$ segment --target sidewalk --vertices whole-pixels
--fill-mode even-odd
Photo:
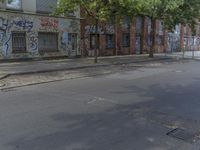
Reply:
[[[32,61],[23,62],[3,63],[0,64],[0,79],[4,78],[11,75],[18,75],[27,74],[40,73],[51,72],[68,70],[72,70],[86,68],[90,68],[106,66],[113,65],[119,65],[133,63],[139,63],[151,61],[156,61],[160,60],[171,59],[170,57],[166,57],[162,54],[158,54],[153,58],[149,58],[148,55],[121,56],[103,57],[98,58],[98,60],[99,60],[97,64],[94,64],[94,58],[82,58],[70,59],[52,60]]]

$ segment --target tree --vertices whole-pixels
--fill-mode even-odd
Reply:
[[[113,4],[115,0],[59,0],[58,5],[54,12],[54,15],[60,15],[58,14],[68,13],[72,11],[74,11],[79,7],[84,10],[85,17],[93,17],[91,18],[95,19],[95,32],[96,38],[95,51],[94,53],[95,57],[94,62],[97,63],[98,53],[97,55],[98,49],[98,31],[99,21],[103,21],[107,20],[109,15],[113,14]]]
[[[168,27],[168,28],[176,26],[174,24],[174,20],[172,20],[172,22],[166,22],[166,20],[164,19],[169,18],[174,15],[174,11],[179,8],[179,7],[183,5],[183,0],[141,0],[137,2],[140,4],[137,4],[141,7],[140,10],[143,10],[139,12],[140,15],[149,17],[151,20],[151,34],[152,42],[149,54],[149,57],[154,57],[154,53],[156,46],[156,34],[157,36],[156,29],[156,21],[158,20],[163,21],[165,25],[164,27]],[[168,25],[166,24],[168,23]],[[173,23],[173,26],[172,24]]]
[[[110,19],[110,15],[115,17],[115,21],[119,22],[124,16],[128,17],[131,19],[136,16],[147,17],[151,18],[151,36],[152,42],[149,54],[150,57],[153,57],[156,46],[156,20],[162,21],[164,25],[164,30],[173,30],[177,24],[181,24],[185,25],[188,24],[193,30],[197,21],[200,17],[200,0],[60,0],[57,8],[55,12],[57,14],[68,12],[74,10],[79,6],[86,12],[86,16],[94,17],[96,21],[96,36],[98,33],[98,22],[101,20],[106,20]],[[95,52],[95,62],[97,62],[97,46]],[[97,35],[96,37],[96,47],[97,45]]]

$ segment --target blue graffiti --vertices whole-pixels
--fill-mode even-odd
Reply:
[[[9,24],[7,19],[0,17],[0,30],[4,32],[6,32],[8,28]]]
[[[0,44],[2,47],[2,51],[4,56],[7,56],[8,55],[9,43],[10,39],[11,41],[11,33],[7,34],[3,33],[0,33]]]
[[[14,26],[15,24],[15,26],[20,28],[24,30],[31,31],[33,27],[33,22],[32,21],[24,20],[19,20],[15,21],[14,19],[13,24]]]

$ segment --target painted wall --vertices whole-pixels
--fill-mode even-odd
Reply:
[[[128,23],[128,25],[124,24],[125,25],[117,25],[117,26],[110,23],[100,22],[98,27],[99,41],[98,55],[101,56],[123,55],[127,55],[135,53],[135,27],[133,23],[132,21],[130,26]],[[95,22],[93,18],[89,18],[89,17],[81,21],[81,44],[80,42],[81,47],[81,51],[84,57],[85,56],[94,56],[95,49],[90,47],[92,42],[90,37],[95,35]],[[130,43],[128,47],[122,46],[122,34],[125,33],[130,34],[130,39],[129,41]],[[106,46],[108,45],[108,40],[106,43],[106,36],[109,36],[107,35],[112,35],[113,39],[113,47]]]
[[[73,51],[72,51],[71,47],[71,43],[70,43],[68,38],[67,38],[69,33],[76,33],[77,35],[77,43],[79,43],[80,35],[80,21],[76,19],[70,19],[58,18],[41,16],[16,13],[10,13],[0,12],[0,57],[8,58],[23,57],[39,57],[41,56],[38,50],[38,32],[54,32],[58,33],[58,46],[59,52],[55,53],[45,53],[41,55],[43,56],[67,55],[69,54],[73,56],[78,55],[80,55],[79,44],[78,45],[77,50]],[[26,33],[26,42],[27,52],[22,54],[16,54],[12,52],[12,32],[15,31],[25,31]]]
[[[115,31],[114,26],[112,25],[100,24],[98,28],[100,29],[98,29],[99,37],[99,44],[100,42],[99,49],[99,55],[111,55],[115,54],[112,52],[115,50],[111,49],[110,49],[106,51],[106,46],[105,35],[108,34],[114,35]],[[83,39],[82,43],[84,43],[81,48],[87,51],[87,56],[94,56],[94,49],[91,49],[90,44],[90,36],[91,34],[95,34],[95,25],[93,24],[87,24],[84,26],[83,33]]]

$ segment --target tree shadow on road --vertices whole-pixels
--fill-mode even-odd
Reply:
[[[151,101],[144,101],[140,103],[135,103],[127,105],[118,105],[114,108],[109,109],[105,111],[97,113],[80,114],[58,113],[50,117],[55,122],[64,124],[64,126],[51,133],[42,135],[28,140],[26,138],[17,140],[8,144],[15,146],[15,150],[122,150],[145,149],[147,146],[150,149],[178,149],[178,147],[175,146],[166,141],[165,133],[169,129],[165,129],[163,135],[157,135],[158,132],[163,130],[160,124],[166,124],[169,122],[179,121],[185,122],[190,121],[190,123],[195,120],[200,124],[196,117],[200,115],[200,101],[196,98],[200,96],[199,87],[200,89],[200,84],[194,84],[196,83],[185,86],[181,85],[172,85],[166,84],[165,86],[157,84],[154,84],[144,88],[134,85],[125,87],[124,94],[123,92],[111,91],[116,96],[129,94],[126,92],[134,93],[141,97],[152,97]],[[183,150],[185,150],[189,147],[179,144],[179,149]],[[194,119],[191,119],[190,113],[194,114]],[[157,122],[160,126],[155,125]],[[155,135],[151,135],[153,131]],[[153,136],[153,140],[149,138]]]

